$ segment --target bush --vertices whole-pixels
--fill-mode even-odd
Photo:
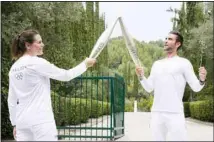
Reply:
[[[125,103],[125,112],[133,112],[134,110],[134,108],[132,104],[131,103],[127,103],[126,105]]]
[[[7,95],[3,94],[1,94],[1,139],[6,140],[12,140],[13,138],[13,128],[10,121],[9,117],[9,113],[7,101]]]
[[[151,109],[153,102],[153,96],[149,96],[148,98],[142,99],[142,100],[138,102],[138,106],[137,106],[140,111],[149,112],[151,111]]]
[[[196,98],[195,96],[196,100],[201,100],[199,101],[204,100],[208,100],[209,98],[209,100],[213,99],[214,96],[213,91],[213,86],[214,85],[211,84],[207,85],[199,92],[195,94]]]
[[[103,102],[103,115],[110,115],[110,110],[111,108],[110,103],[106,102]]]
[[[52,92],[52,104],[55,118],[57,127],[58,126],[71,125],[76,125],[82,123],[86,123],[89,118],[97,118],[100,116],[107,114],[109,114],[110,110],[110,104],[106,102],[102,102],[95,100],[79,98],[67,98],[60,96],[56,93]],[[106,107],[108,106],[109,108]],[[103,108],[102,106],[103,104]]]
[[[72,125],[76,125],[82,123],[87,122],[88,118],[89,118],[90,106],[86,106],[85,102],[84,102],[85,100],[78,98],[76,98],[76,100],[73,98],[67,98],[60,96],[56,93],[53,93],[52,91],[52,103],[54,114],[55,119],[56,123],[57,126]]]
[[[66,105],[65,109],[66,107],[66,112],[65,116],[66,120],[67,121],[69,125],[74,125],[82,123],[86,123],[90,115],[90,111],[91,109],[90,105],[87,105],[87,107],[84,99],[76,98],[71,98],[73,99],[67,98],[67,100],[65,101],[67,101]]]
[[[126,100],[125,103],[125,112],[133,112],[134,110],[134,102],[129,100]]]
[[[192,118],[198,119],[203,121],[214,122],[213,107],[213,100],[205,100],[207,101],[202,101],[190,102],[190,113]]]
[[[60,96],[56,93],[55,92],[51,92],[51,97],[53,110],[56,123],[56,125],[61,126],[65,124],[66,122],[66,120],[64,116],[65,112],[64,106],[65,102],[65,98]]]
[[[190,103],[189,102],[185,102],[183,103],[184,107],[184,111],[185,117],[190,117],[191,116],[190,111]]]
[[[101,111],[106,109],[103,108],[102,110],[102,103],[100,101],[88,99],[87,102],[87,106],[91,107],[90,108],[89,112],[90,116],[88,117],[93,118],[99,118],[97,117],[102,116],[103,112]],[[103,106],[104,108],[104,105]]]

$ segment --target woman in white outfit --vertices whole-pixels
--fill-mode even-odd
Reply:
[[[13,133],[14,137],[17,141],[57,141],[57,131],[53,113],[51,101],[50,78],[61,81],[68,81],[80,75],[86,71],[88,67],[90,67],[94,65],[96,61],[95,59],[87,58],[81,63],[75,67],[71,69],[67,70],[59,68],[42,58],[37,56],[43,54],[43,49],[44,45],[42,39],[40,35],[37,31],[33,30],[26,30],[21,33],[13,42],[12,49],[11,49],[13,58],[16,60],[12,66],[9,72],[9,85],[8,104],[11,122],[14,127]]]
[[[207,72],[204,67],[199,67],[199,79],[197,79],[190,61],[177,55],[177,51],[182,45],[183,41],[183,37],[177,31],[173,31],[169,33],[168,38],[166,38],[164,50],[167,54],[167,57],[163,59],[154,62],[153,66],[152,66],[150,75],[147,79],[144,75],[143,67],[136,67],[136,74],[140,77],[140,81],[143,87],[147,92],[152,92],[154,89],[154,98],[153,105],[151,111],[151,125],[152,135],[155,141],[166,141],[167,135],[170,141],[186,141],[187,139],[186,132],[185,119],[184,115],[182,98],[183,98],[185,87],[187,82],[194,92],[199,92],[204,86]]]

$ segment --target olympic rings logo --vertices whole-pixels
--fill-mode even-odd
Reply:
[[[17,80],[22,80],[23,78],[23,73],[21,71],[19,74],[18,72],[15,76]]]

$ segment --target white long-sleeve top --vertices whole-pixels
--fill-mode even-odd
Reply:
[[[15,62],[12,66],[9,72],[9,86],[8,103],[10,118],[12,125],[16,125],[16,127],[21,128],[26,128],[30,126],[47,122],[51,122],[54,121],[53,111],[52,110],[50,84],[50,78],[61,81],[68,81],[84,73],[87,69],[85,63],[83,62],[77,66],[69,70],[61,69],[52,64],[46,60],[42,58],[35,56],[24,55]],[[17,101],[19,102],[17,105]]]
[[[184,93],[185,87],[187,82],[193,91],[198,92],[205,86],[201,85],[199,81],[194,72],[192,65],[189,60],[186,59],[178,56],[173,56],[175,57],[162,59],[154,62],[152,66],[150,76],[149,74],[148,80],[144,75],[142,80],[140,81],[143,87],[146,91],[150,93],[150,92],[154,91],[154,99],[151,111],[161,111],[168,112],[183,113],[183,104],[182,100]]]

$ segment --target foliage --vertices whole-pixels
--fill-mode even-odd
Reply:
[[[208,74],[207,73],[207,78],[206,85],[202,91],[198,93],[194,93],[188,86],[185,90],[184,101],[189,101],[193,95],[195,95],[194,99],[197,100],[211,99],[213,96],[213,92],[211,91],[205,91],[212,86],[213,86],[213,58],[213,23],[213,3],[208,2],[205,4],[202,2],[183,2],[182,5],[181,9],[179,11],[179,17],[177,25],[177,29],[180,31],[184,38],[184,44],[182,48],[181,47],[180,55],[188,59],[189,59],[193,66],[195,72],[198,77],[198,69],[200,66],[204,66],[207,70]],[[209,92],[209,94],[207,93],[204,94],[203,92]]]
[[[5,139],[3,140],[9,140],[13,139],[13,128],[10,121],[9,116],[7,102],[7,95],[3,94],[1,94],[1,102],[2,100],[1,107],[1,117],[2,115],[1,120],[1,137]]]
[[[190,105],[190,113],[192,118],[198,119],[203,121],[214,122],[214,117],[213,113],[214,109],[213,111],[214,107],[213,100],[208,100],[206,101],[201,101],[191,102]]]
[[[100,116],[104,115],[109,114],[110,110],[110,105],[109,103],[96,100],[80,98],[71,98],[63,97],[58,94],[54,92],[52,92],[52,103],[55,119],[58,126],[72,125],[76,125],[81,123],[85,123],[87,122],[89,118],[97,118]]]
[[[142,99],[138,102],[138,110],[146,112],[150,112],[152,107],[153,101],[153,95],[152,97],[151,95],[147,97]]]
[[[190,103],[188,102],[184,102],[183,105],[184,107],[184,111],[185,117],[190,117],[191,116],[190,111]]]
[[[135,101],[126,99],[125,102],[125,112],[133,112],[134,110],[134,102]]]

